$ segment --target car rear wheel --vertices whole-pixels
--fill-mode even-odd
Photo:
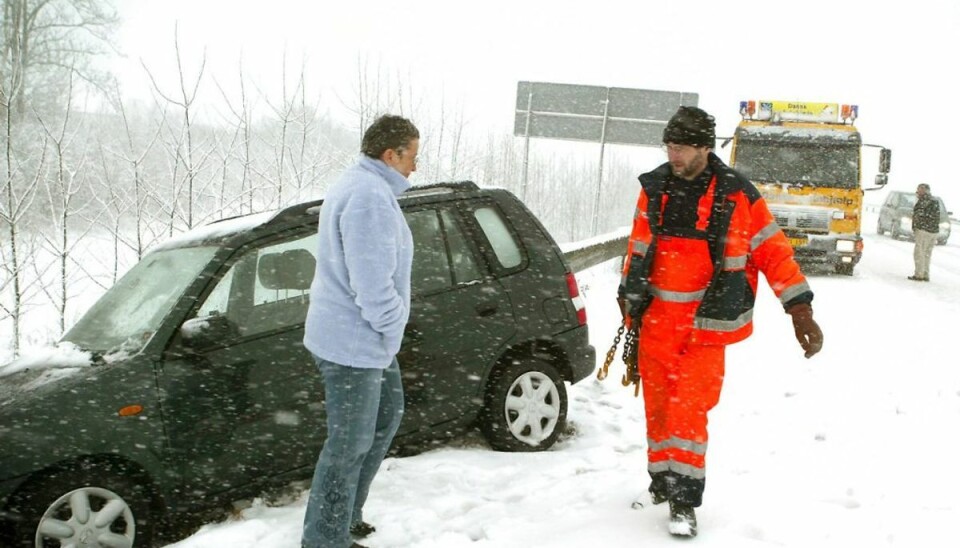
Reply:
[[[59,471],[30,483],[22,489],[8,508],[25,519],[15,524],[13,534],[14,546],[41,548],[68,546],[107,546],[121,548],[149,547],[152,542],[155,514],[149,489],[146,483],[111,466],[85,466]]]
[[[567,396],[564,383],[558,372],[552,365],[534,358],[523,358],[494,373],[488,389],[484,412],[481,418],[481,427],[488,441],[493,448],[500,451],[529,452],[546,450],[554,444],[565,424],[567,409]]]

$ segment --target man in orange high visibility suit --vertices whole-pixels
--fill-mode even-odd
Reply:
[[[744,339],[752,333],[752,313],[760,271],[793,321],[796,336],[808,359],[822,347],[822,333],[812,316],[813,293],[793,257],[793,251],[756,188],[712,153],[715,142],[715,119],[697,107],[681,107],[667,124],[662,137],[669,161],[638,178],[642,185],[617,298],[628,325],[639,323],[638,367],[645,406],[648,442],[648,471],[652,479],[648,492],[638,504],[670,502],[670,533],[677,536],[696,536],[695,508],[701,505],[705,481],[705,457],[707,446],[707,414],[718,402],[723,379],[725,346]]]

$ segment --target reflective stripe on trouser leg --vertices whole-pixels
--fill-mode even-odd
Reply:
[[[705,457],[707,446],[707,414],[718,402],[724,374],[724,346],[685,345],[689,330],[676,325],[679,318],[648,318],[644,319],[644,328],[640,336],[639,364],[643,387],[648,437],[648,470],[653,480],[650,489],[676,502],[692,506],[700,506],[705,483]],[[657,326],[647,330],[648,325]]]

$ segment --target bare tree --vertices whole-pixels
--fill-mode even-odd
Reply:
[[[147,190],[144,169],[144,162],[160,136],[166,120],[166,109],[160,110],[160,119],[153,134],[140,149],[135,143],[134,134],[129,114],[120,94],[119,86],[116,87],[115,107],[120,114],[123,125],[126,144],[120,146],[127,150],[114,153],[120,156],[129,164],[132,175],[133,191],[134,229],[133,242],[128,245],[135,251],[137,260],[141,259],[146,247],[144,239],[144,232],[146,221],[145,209],[147,201],[151,193]],[[108,185],[113,188],[109,178],[107,178]]]
[[[78,128],[70,128],[72,109],[72,78],[67,94],[68,99],[62,121],[58,128],[51,128],[41,115],[37,114],[37,118],[51,145],[55,162],[52,180],[45,181],[44,188],[46,192],[51,234],[42,236],[48,248],[56,258],[58,269],[58,291],[54,292],[45,283],[42,290],[56,307],[58,313],[59,333],[65,332],[66,312],[69,299],[68,287],[70,278],[67,266],[73,262],[72,253],[77,243],[90,229],[90,225],[81,228],[75,233],[72,229],[71,220],[74,215],[85,208],[86,204],[77,205],[77,200],[83,198],[82,194],[86,189],[84,185],[85,154],[80,153],[75,163],[68,157],[71,146],[78,135]],[[42,277],[38,271],[38,278]]]
[[[5,150],[6,168],[4,184],[4,199],[0,204],[0,219],[3,223],[5,240],[0,247],[3,256],[2,267],[3,277],[0,283],[0,296],[9,290],[11,297],[11,305],[6,305],[0,300],[0,307],[13,324],[12,338],[13,356],[19,356],[22,331],[22,321],[27,285],[23,276],[23,266],[31,262],[33,246],[21,247],[21,222],[26,216],[31,207],[41,180],[45,165],[46,141],[41,142],[39,160],[36,164],[34,175],[21,188],[17,183],[21,173],[21,167],[13,149],[12,127],[9,114],[5,117]]]
[[[170,104],[180,108],[183,112],[183,122],[179,135],[175,137],[175,151],[177,162],[183,164],[185,171],[185,187],[186,207],[185,222],[188,229],[193,227],[194,207],[194,187],[196,183],[197,173],[202,162],[195,162],[195,158],[198,152],[193,141],[194,130],[192,120],[193,109],[199,87],[202,81],[206,63],[206,53],[203,54],[200,67],[192,84],[188,84],[184,71],[180,49],[178,28],[175,24],[174,35],[174,44],[179,80],[179,96],[175,97],[163,92],[153,75],[147,67],[143,65],[157,94]],[[175,212],[180,198],[179,191],[174,192],[174,202],[171,206]],[[173,222],[170,227],[172,233]]]
[[[253,192],[251,176],[252,160],[252,144],[253,137],[251,125],[252,112],[247,93],[244,73],[241,59],[238,72],[239,76],[240,104],[236,105],[230,100],[227,93],[219,83],[216,84],[232,118],[229,122],[235,124],[234,139],[228,150],[232,150],[239,138],[241,149],[239,155],[239,159],[241,167],[238,198],[238,211],[242,214],[246,206],[246,212],[253,212]],[[222,188],[226,187],[228,153],[223,154],[223,174],[224,180]],[[223,201],[220,208],[224,206]]]
[[[11,94],[7,103],[2,108],[12,109],[15,120],[19,121],[28,112],[27,103],[31,103],[34,110],[44,112],[63,104],[67,78],[77,78],[99,88],[105,80],[105,75],[94,67],[95,59],[114,49],[113,36],[119,25],[119,18],[112,2],[103,0],[0,0],[2,11],[0,18],[1,41],[0,79]]]

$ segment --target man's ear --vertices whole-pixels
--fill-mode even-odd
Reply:
[[[389,165],[397,161],[398,157],[398,152],[394,149],[386,149],[383,153],[380,158],[383,162]]]

